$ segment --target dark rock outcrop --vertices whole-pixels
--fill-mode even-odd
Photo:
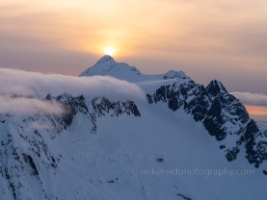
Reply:
[[[186,113],[191,114],[196,122],[202,122],[204,126],[211,136],[213,136],[219,141],[224,142],[228,137],[237,136],[238,140],[235,142],[235,146],[230,146],[226,143],[221,145],[220,148],[226,152],[226,157],[228,161],[232,161],[236,159],[240,151],[240,146],[244,144],[246,151],[246,157],[250,163],[255,165],[255,167],[259,167],[263,160],[267,160],[267,146],[263,136],[259,130],[254,120],[250,118],[248,113],[242,103],[232,95],[228,93],[222,83],[216,80],[211,81],[209,85],[205,88],[204,86],[197,84],[191,79],[180,84],[178,82],[171,85],[165,85],[158,88],[154,94],[147,94],[147,100],[149,104],[156,103],[160,101],[166,103],[171,110],[175,111],[179,109],[184,109]]]

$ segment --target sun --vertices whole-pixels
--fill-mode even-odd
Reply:
[[[105,54],[108,55],[113,56],[115,52],[115,49],[111,47],[106,47],[104,50]]]

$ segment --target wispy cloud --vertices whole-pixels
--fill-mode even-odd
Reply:
[[[48,101],[43,101],[39,99],[34,98],[18,97],[12,97],[8,95],[1,95],[0,98],[0,113],[17,114],[44,114],[48,114],[59,115],[65,113],[66,111],[59,103]]]
[[[241,100],[241,102],[247,105],[262,106],[267,106],[267,95],[263,94],[257,94],[257,93],[255,94],[247,92],[231,92],[232,96],[233,95],[240,100]]]

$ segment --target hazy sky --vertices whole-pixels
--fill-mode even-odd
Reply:
[[[143,72],[148,74],[165,73],[170,69],[182,70],[197,82],[205,85],[213,79],[217,79],[223,82],[227,89],[232,92],[267,93],[267,0],[234,0],[230,1],[216,0],[153,0],[140,1],[134,0],[52,0],[39,1],[33,0],[0,0],[0,67],[15,68],[31,71],[38,71],[48,73],[58,73],[77,76],[81,72],[92,65],[103,55],[105,47],[111,47],[115,49],[114,58],[118,61],[123,61],[135,66]]]

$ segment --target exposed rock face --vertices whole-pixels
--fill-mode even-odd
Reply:
[[[183,109],[188,113],[193,115],[195,120],[202,122],[209,134],[217,139],[221,144],[220,148],[226,152],[226,158],[230,161],[235,160],[240,150],[240,146],[244,144],[246,151],[246,157],[251,164],[255,164],[255,167],[259,167],[263,160],[267,160],[267,149],[266,142],[262,140],[263,136],[259,130],[254,120],[250,119],[249,115],[242,103],[232,95],[228,93],[222,83],[216,80],[212,81],[206,88],[203,86],[195,83],[193,80],[179,84],[179,82],[170,85],[165,85],[158,88],[154,94],[147,94],[147,99],[150,104],[160,102],[158,101],[165,102],[171,110],[175,111],[178,109]],[[237,137],[236,143],[231,146],[225,142],[228,138]]]

